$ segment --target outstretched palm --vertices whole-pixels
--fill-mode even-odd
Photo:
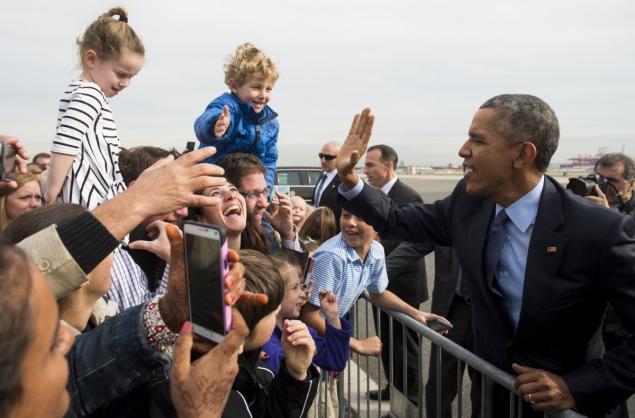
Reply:
[[[372,129],[374,122],[374,117],[370,108],[365,108],[362,112],[355,115],[347,137],[339,152],[337,160],[337,167],[339,179],[348,187],[352,187],[357,181],[357,177],[354,173],[354,168],[357,163],[366,150],[372,133]]]

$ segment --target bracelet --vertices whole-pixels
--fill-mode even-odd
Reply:
[[[178,334],[171,331],[162,319],[159,309],[159,295],[149,302],[144,313],[143,319],[149,345],[156,350],[165,354],[172,359],[175,344]]]

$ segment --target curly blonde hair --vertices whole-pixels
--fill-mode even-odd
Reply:
[[[104,59],[117,58],[124,47],[131,52],[144,56],[145,52],[144,45],[133,29],[128,24],[128,15],[126,9],[119,7],[115,7],[100,16],[88,26],[81,39],[79,37],[76,42],[79,48],[80,63],[84,64],[83,59],[85,53],[89,50],[94,50],[99,58]]]
[[[231,80],[237,88],[245,84],[250,77],[257,74],[275,83],[279,76],[277,68],[273,61],[260,50],[250,43],[245,43],[238,46],[234,54],[229,59],[224,66],[225,74],[225,83],[229,86]]]

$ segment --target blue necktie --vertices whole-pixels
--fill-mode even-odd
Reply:
[[[316,187],[316,193],[314,199],[313,205],[316,207],[319,205],[319,201],[321,197],[322,191],[321,193],[322,184],[325,180],[327,176],[324,172],[321,177],[318,180]]]
[[[500,259],[501,250],[506,239],[507,234],[504,226],[510,219],[503,208],[496,216],[494,223],[490,226],[488,240],[485,252],[485,278],[490,279],[493,275],[495,279],[496,269]]]

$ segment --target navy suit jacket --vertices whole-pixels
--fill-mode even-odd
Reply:
[[[416,307],[428,299],[427,276],[425,260],[424,256],[432,251],[432,246],[416,243],[410,243],[399,240],[382,239],[381,243],[384,249],[386,258],[386,265],[389,283],[387,288],[409,304]],[[416,202],[423,203],[421,197],[414,189],[397,179],[387,195],[398,205]]]
[[[468,194],[465,189],[465,182],[461,181],[450,196],[431,205],[413,204],[398,207],[382,194],[367,186],[355,199],[349,201],[339,196],[343,206],[375,227],[380,234],[415,242],[431,241],[438,245],[454,246],[461,265],[471,298],[475,353],[500,368],[512,373],[511,364],[515,362],[527,366],[547,370],[563,377],[576,401],[577,410],[589,416],[600,416],[635,392],[635,337],[629,337],[624,347],[608,351],[603,358],[586,361],[585,356],[589,340],[600,324],[609,301],[631,335],[635,329],[635,224],[633,219],[590,203],[565,191],[554,179],[545,176],[545,183],[528,251],[521,311],[517,330],[513,329],[502,299],[495,293],[483,274],[483,254],[495,204],[489,200]]]

